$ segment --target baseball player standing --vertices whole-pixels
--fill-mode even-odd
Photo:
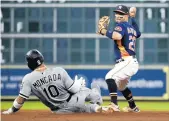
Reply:
[[[117,89],[120,91],[128,102],[129,106],[124,108],[123,109],[124,112],[140,112],[139,108],[136,105],[133,98],[131,91],[127,86],[128,83],[130,79],[133,75],[137,73],[139,66],[138,62],[136,58],[135,48],[136,38],[140,38],[141,34],[134,18],[136,14],[136,9],[135,7],[131,7],[129,11],[126,6],[122,5],[118,5],[114,11],[115,13],[115,19],[116,25],[113,31],[108,31],[107,28],[110,20],[108,16],[106,16],[102,17],[99,21],[99,27],[98,25],[99,30],[98,33],[102,35],[106,36],[111,39],[114,40],[114,50],[116,57],[116,62],[115,67],[106,74],[105,79],[108,86],[108,91],[109,89],[111,99],[111,103],[110,108],[111,106],[114,111],[120,111],[117,101]],[[129,16],[131,19],[131,24],[129,24],[128,19],[129,21]]]
[[[43,104],[50,108],[52,112],[59,113],[64,113],[85,112],[98,112],[107,111],[107,109],[100,106],[99,106],[102,102],[102,98],[99,89],[96,85],[90,85],[94,88],[91,89],[84,87],[84,82],[86,81],[82,78],[78,79],[76,77],[74,82],[64,69],[59,67],[51,68],[47,68],[44,63],[44,59],[42,54],[37,50],[33,49],[34,50],[30,50],[26,55],[26,58],[28,67],[32,70],[32,72],[24,76],[19,94],[19,96],[15,99],[13,103],[13,107],[8,109],[8,110],[3,112],[3,114],[11,114],[18,111],[22,106],[24,103],[26,99],[28,99],[31,94],[32,93],[38,97]],[[87,100],[91,102],[90,104],[85,104],[86,99]]]

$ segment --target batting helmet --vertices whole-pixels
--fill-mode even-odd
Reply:
[[[128,10],[127,6],[122,5],[118,5],[114,11],[116,13],[120,13],[126,15],[124,14],[129,14],[129,8]]]
[[[28,51],[26,55],[27,64],[30,69],[33,70],[34,70],[38,67],[44,62],[44,58],[42,54],[37,50],[35,49],[31,49],[33,50]]]

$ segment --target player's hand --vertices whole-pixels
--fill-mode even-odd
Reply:
[[[7,110],[2,112],[2,114],[12,114],[13,112],[12,108],[10,108]]]
[[[86,87],[86,82],[84,78],[82,77],[81,76],[79,80],[77,74],[75,77],[75,81],[79,81],[82,87]]]
[[[130,18],[131,17],[135,17],[136,15],[136,7],[131,7],[129,11]]]

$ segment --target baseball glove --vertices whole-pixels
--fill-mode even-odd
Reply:
[[[109,24],[110,20],[109,16],[103,16],[103,17],[99,19],[98,26],[98,34],[102,34],[101,31],[103,29],[107,29]]]

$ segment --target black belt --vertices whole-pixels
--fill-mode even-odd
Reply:
[[[122,58],[121,58],[115,61],[116,63],[116,64],[121,62],[125,60]],[[130,55],[134,58],[136,58],[136,55]]]
[[[72,96],[72,95],[71,93],[66,101],[69,102]]]
[[[115,61],[116,63],[116,64],[121,62],[125,60],[121,58]]]
[[[130,55],[134,58],[136,58],[136,55]]]

